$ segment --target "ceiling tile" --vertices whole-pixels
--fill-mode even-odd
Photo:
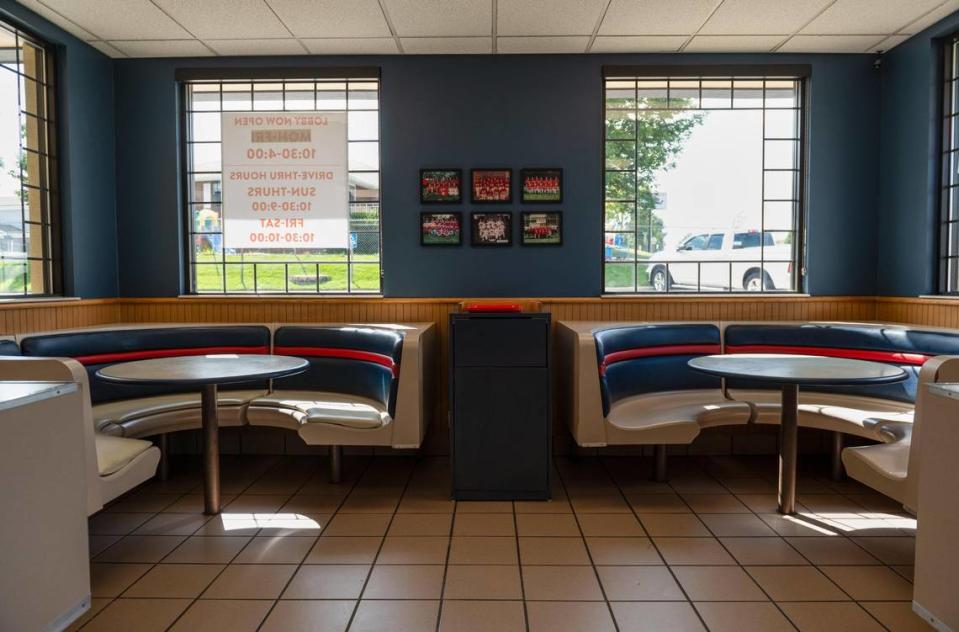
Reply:
[[[599,31],[600,35],[627,35],[660,34],[670,35],[691,34],[700,28],[721,0],[612,0]]]
[[[911,36],[905,35],[893,35],[884,39],[869,50],[872,53],[887,52],[907,40]]]
[[[918,33],[946,17],[959,10],[959,0],[950,0],[901,29],[899,32],[912,35]]]
[[[152,0],[157,5],[198,38],[203,39],[275,38],[290,37],[289,32],[263,0]]]
[[[58,25],[65,30],[78,37],[85,40],[96,40],[96,36],[87,31],[42,3],[38,0],[18,0],[20,3],[39,15]]]
[[[718,53],[737,52],[770,52],[786,38],[782,35],[734,35],[730,36],[712,35],[696,35],[683,52],[714,52]]]
[[[540,37],[497,37],[497,53],[584,53],[589,42],[590,36],[544,36]]]
[[[772,34],[785,35],[794,33],[821,12],[833,0],[790,0],[786,2],[771,2],[767,0],[726,0],[709,19],[701,30],[700,34],[732,34],[741,35]]]
[[[816,53],[866,53],[884,37],[873,35],[797,35],[789,39],[777,52]]]
[[[490,35],[492,31],[492,4],[490,0],[382,0],[398,36],[407,37],[432,36],[451,36]]]
[[[689,36],[681,35],[672,35],[670,36],[597,36],[590,51],[591,53],[664,52],[676,52],[687,40]]]
[[[106,42],[98,41],[89,41],[87,43],[106,55],[112,58],[122,58],[128,56]]]
[[[149,57],[177,57],[210,56],[214,54],[198,40],[115,40],[108,43],[130,57],[140,58]]]
[[[607,5],[607,0],[498,0],[497,9],[497,35],[591,35]]]
[[[371,37],[391,37],[389,27],[377,0],[268,0],[269,4],[284,23],[297,37],[308,38]]]
[[[310,52],[314,54],[396,54],[398,51],[395,40],[391,38],[328,38],[326,39],[305,39],[301,40]]]
[[[415,38],[401,38],[401,44],[405,53],[412,54],[490,54],[492,50],[492,37],[441,37]]]
[[[802,30],[801,34],[827,34],[842,35],[865,34],[889,34],[897,32],[940,4],[942,0],[838,0]]]
[[[303,55],[307,52],[297,40],[291,38],[283,39],[257,39],[247,38],[241,39],[204,40],[205,44],[211,48],[219,55],[228,56],[261,55]]]
[[[147,39],[184,39],[192,36],[156,6],[147,0],[45,0],[45,4],[68,19],[94,35],[95,39],[116,40]]]

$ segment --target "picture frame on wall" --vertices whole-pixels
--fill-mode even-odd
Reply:
[[[419,187],[421,204],[443,204],[460,203],[462,199],[462,189],[463,183],[462,170],[454,168],[430,168],[428,169],[420,169]]]
[[[471,201],[477,204],[512,203],[512,169],[508,168],[471,169]]]
[[[563,202],[563,170],[559,168],[527,168],[521,170],[521,203],[549,203],[558,204]]]
[[[425,246],[460,246],[462,242],[463,225],[462,224],[462,212],[421,212],[420,221],[420,245]]]
[[[529,211],[521,213],[521,245],[526,246],[561,246],[563,242],[562,225],[562,211]]]
[[[475,247],[506,247],[512,245],[512,212],[472,212],[471,217],[471,245]]]

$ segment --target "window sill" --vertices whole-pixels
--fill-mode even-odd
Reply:
[[[36,303],[72,302],[83,300],[78,297],[39,296],[24,296],[22,297],[0,297],[0,304],[13,304]]]
[[[709,293],[685,292],[672,292],[668,293],[643,293],[601,294],[600,299],[640,299],[644,300],[681,299],[702,299],[745,298],[761,300],[803,299],[812,298],[811,294],[801,293],[773,293],[721,292]]]
[[[247,293],[225,294],[185,294],[178,295],[176,299],[195,300],[221,299],[230,300],[242,299],[283,300],[300,300],[304,299],[315,300],[332,300],[355,299],[364,300],[385,298],[382,294],[365,293],[361,294],[350,294],[346,293],[340,294],[333,293],[315,294],[270,294],[266,293],[252,294]]]

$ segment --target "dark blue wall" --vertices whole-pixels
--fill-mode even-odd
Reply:
[[[940,39],[959,30],[959,13],[956,13],[908,40],[882,57],[882,107],[878,249],[876,266],[878,295],[912,296],[937,292],[937,273],[939,200],[938,187],[941,82]]]
[[[382,68],[382,164],[384,291],[388,296],[595,296],[601,293],[602,188],[602,125],[601,68],[604,64],[807,63],[812,65],[808,219],[808,291],[817,295],[874,294],[875,224],[878,162],[879,76],[872,66],[873,57],[864,55],[554,55],[520,56],[298,57],[293,58],[118,60],[116,64],[117,178],[120,290],[122,296],[173,296],[183,291],[182,217],[179,208],[176,69],[182,67],[320,66],[375,65]],[[418,168],[438,165],[468,168],[484,166],[557,166],[565,169],[564,212],[565,243],[561,248],[425,249],[418,245]]]
[[[88,298],[116,296],[118,291],[117,273],[116,198],[114,131],[113,60],[12,0],[0,0],[0,16],[57,46],[60,167],[64,295]]]

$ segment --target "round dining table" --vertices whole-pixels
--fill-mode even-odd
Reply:
[[[800,386],[865,386],[892,383],[906,379],[907,374],[902,368],[892,365],[862,360],[810,355],[770,354],[727,354],[696,357],[687,361],[690,368],[713,376],[776,385],[781,388],[781,421],[780,428],[778,502],[780,513],[790,515],[795,513],[798,434],[798,394]]]
[[[147,359],[115,364],[102,368],[96,373],[99,378],[112,383],[132,385],[160,385],[199,389],[201,393],[201,412],[203,439],[204,512],[209,515],[220,513],[219,435],[218,431],[217,396],[218,385],[223,385],[290,376],[305,371],[309,365],[308,361],[298,357],[257,354],[217,354]]]

